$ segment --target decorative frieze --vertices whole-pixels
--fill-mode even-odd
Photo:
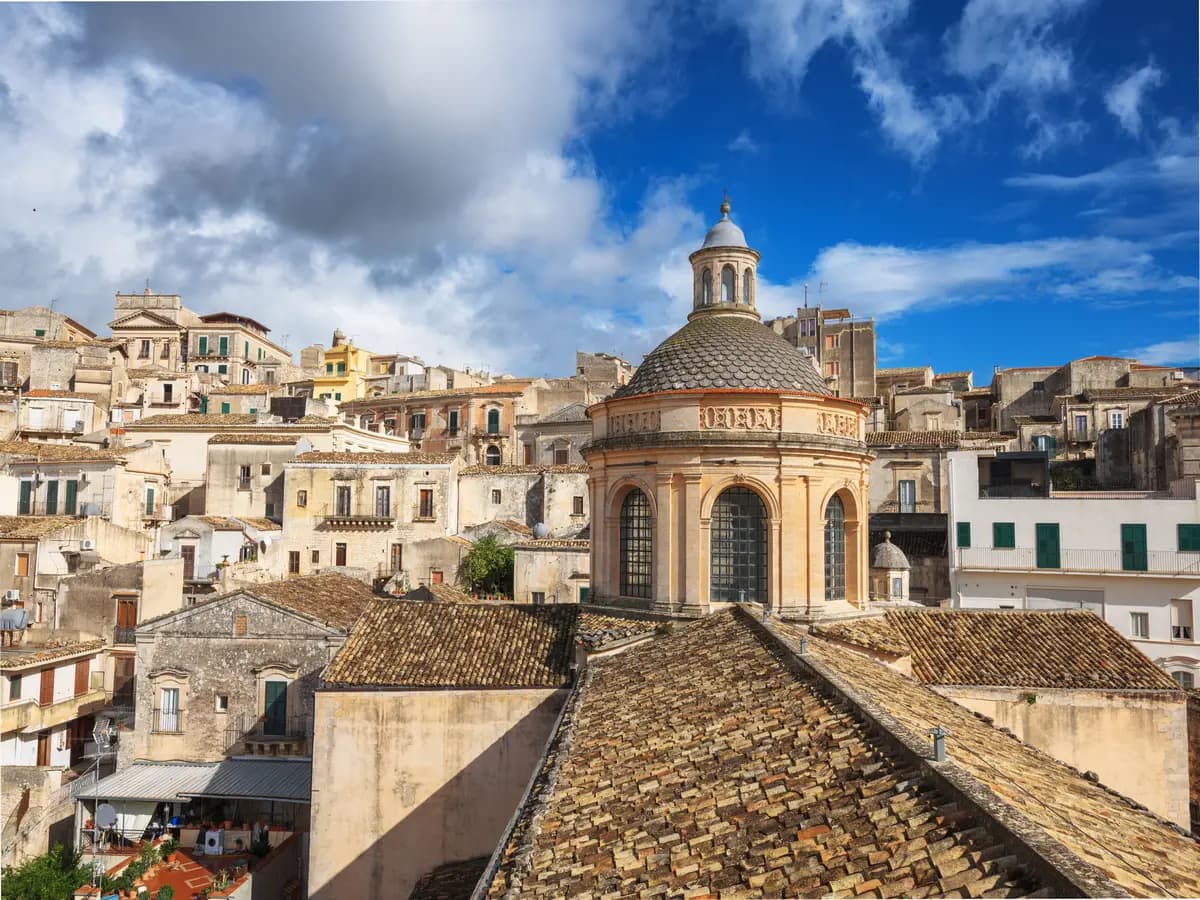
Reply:
[[[700,408],[700,426],[702,430],[730,430],[779,431],[781,426],[781,415],[778,409],[770,407],[746,406],[711,406]]]
[[[818,418],[818,432],[857,440],[859,436],[858,431],[858,423],[855,417],[847,414],[828,412],[821,412]]]
[[[645,410],[636,412],[618,414],[610,416],[607,421],[607,436],[617,436],[629,434],[657,432],[661,423],[659,410]]]

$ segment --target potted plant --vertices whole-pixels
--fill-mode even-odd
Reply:
[[[213,879],[213,888],[220,891],[225,890],[230,884],[232,879],[228,869],[221,869],[214,874]]]
[[[173,900],[174,894],[175,893],[174,888],[169,885],[165,885],[159,889],[155,897],[155,900]]]

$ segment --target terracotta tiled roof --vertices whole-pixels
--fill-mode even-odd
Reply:
[[[45,646],[28,648],[28,652],[22,652],[19,647],[14,651],[7,651],[0,655],[0,671],[15,670],[72,656],[76,654],[101,650],[105,645],[104,640],[93,640],[89,641],[69,641],[53,647]]]
[[[536,551],[543,550],[563,550],[586,551],[590,548],[591,544],[590,540],[578,539],[565,539],[545,538],[516,544],[515,549]]]
[[[374,602],[326,671],[324,681],[330,684],[415,687],[504,688],[508,687],[563,687],[570,683],[573,657],[573,638],[578,612],[577,605],[538,606],[411,602],[397,599]]]
[[[960,441],[961,433],[953,430],[942,430],[940,431],[892,431],[868,432],[866,436],[866,443],[868,447],[886,447],[891,446],[914,447],[957,447]]]
[[[392,394],[374,398],[364,398],[342,404],[342,408],[368,407],[382,405],[391,405],[413,401],[443,399],[468,396],[490,396],[512,394],[520,394],[532,385],[533,380],[510,380],[483,385],[458,388],[429,390]]]
[[[446,465],[451,463],[457,458],[455,454],[371,452],[331,451],[311,451],[297,456],[289,465],[294,463],[305,464],[407,465]]]
[[[9,454],[19,457],[24,457],[40,462],[66,461],[73,462],[101,462],[117,460],[121,455],[111,450],[97,450],[87,446],[75,444],[53,444],[14,440],[10,441],[0,441],[0,454]]]
[[[1159,401],[1161,405],[1180,405],[1200,403],[1200,390],[1193,390]]]
[[[496,522],[509,530],[527,536],[532,536],[533,532],[532,528],[516,520],[510,519],[503,519],[499,520],[495,520]]]
[[[533,465],[472,465],[462,469],[459,475],[500,475],[523,474],[586,474],[588,470],[586,465],[545,465],[541,466]]]
[[[209,395],[219,394],[238,395],[264,395],[270,393],[272,389],[269,385],[255,384],[228,384],[214,386],[209,389]],[[278,386],[273,389],[278,390]]]
[[[72,516],[0,516],[0,538],[14,540],[35,540],[78,523],[78,519]]]
[[[820,395],[830,395],[829,388],[810,360],[775,332],[753,319],[738,315],[717,314],[695,317],[646,356],[630,381],[616,390],[613,399],[670,391],[712,388],[799,391]]]
[[[878,644],[889,642],[894,646],[889,652],[911,654],[913,677],[926,684],[1121,690],[1178,690],[1174,681],[1099,616],[1083,610],[1039,611],[942,610],[889,609],[881,619],[851,621],[815,627],[814,632],[854,643],[874,640]]]
[[[231,518],[218,516],[199,515],[194,517],[218,530],[243,531],[242,525],[238,522]]]
[[[991,396],[992,390],[990,386],[978,387],[959,392],[959,396],[963,398],[979,398]]]
[[[642,634],[649,634],[664,626],[664,622],[594,612],[586,610],[581,610],[575,642],[591,650],[618,640]]]
[[[949,766],[977,781],[975,794],[991,796],[1029,821],[1031,833],[1039,832],[1065,849],[1058,868],[1087,866],[1111,880],[1113,888],[1099,887],[1094,896],[1114,896],[1120,889],[1138,897],[1200,897],[1200,844],[1178,828],[1049,756],[996,729],[964,707],[876,661],[813,639],[808,650],[817,663],[862,697],[898,728],[922,737],[937,724],[951,732],[947,741]],[[795,647],[795,628],[775,624],[776,632],[791,633],[791,646]]]
[[[260,517],[238,516],[236,520],[242,522],[258,531],[275,531],[282,530],[282,526],[278,523],[268,518]]]
[[[469,860],[443,864],[425,875],[417,882],[409,896],[409,900],[469,900],[475,886],[487,865],[489,858],[485,856]]]
[[[1074,360],[1074,362],[1097,361],[1114,361],[1133,362],[1132,358],[1129,358],[1101,355],[1094,355]]]
[[[934,375],[934,381],[959,378],[965,378],[973,373],[969,370],[965,371],[949,372]]]
[[[954,802],[915,760],[898,753],[842,704],[827,698],[821,681],[790,666],[743,613],[728,611],[676,629],[674,633],[589,665],[551,745],[550,755],[501,852],[499,868],[487,889],[490,897],[932,896],[997,891],[999,896],[1023,896],[1041,887],[1034,874],[1013,857],[1014,849],[963,804]]]
[[[1189,385],[1164,387],[1127,387],[1087,389],[1081,395],[1086,401],[1096,401],[1132,399],[1162,399],[1171,397],[1188,391]]]
[[[929,385],[931,386],[917,386],[899,389],[894,392],[898,396],[916,395],[931,394],[943,394],[952,392],[952,388],[948,386]]]
[[[883,615],[812,625],[812,633],[836,641],[852,644],[866,649],[896,656],[907,656],[912,652],[910,647],[899,633]]]
[[[996,442],[1012,440],[1016,436],[998,432],[963,432],[961,438],[963,442],[980,441]]]
[[[209,444],[247,444],[270,445],[293,445],[301,438],[297,436],[275,433],[264,433],[242,432],[236,433],[215,434],[207,440]]]
[[[452,585],[444,583],[422,584],[406,593],[403,599],[407,600],[427,602],[466,603],[477,602],[471,595]]]
[[[95,400],[96,396],[95,394],[58,390],[36,389],[25,392],[24,397],[31,398],[47,398],[62,399]]]
[[[1013,422],[1018,425],[1034,425],[1061,424],[1056,416],[1049,415],[1018,415],[1013,417]]]
[[[370,587],[359,580],[338,574],[321,574],[243,587],[231,593],[246,593],[341,629],[350,630],[377,597]]]
[[[565,423],[584,422],[589,421],[586,412],[587,404],[580,402],[566,405],[537,419],[539,423],[549,424],[554,423]]]
[[[151,427],[216,427],[253,425],[257,423],[257,414],[223,413],[187,413],[183,414],[162,414],[145,417],[137,421],[123,425],[125,429]]]
[[[132,379],[156,378],[165,376],[175,379],[182,379],[188,377],[183,373],[175,372],[165,368],[151,365],[151,366],[128,368],[125,373]]]
[[[884,368],[877,369],[877,376],[885,376],[883,377],[895,376],[914,375],[924,373],[931,368],[927,366],[919,366],[915,367],[906,367]]]

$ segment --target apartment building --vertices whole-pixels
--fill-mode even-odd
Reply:
[[[148,286],[143,292],[127,294],[115,293],[115,318],[109,324],[114,340],[125,348],[131,367],[144,367],[153,365],[175,372],[182,368],[187,357],[187,330],[200,323],[200,316],[183,306],[180,295],[153,293]]]
[[[796,315],[777,318],[763,323],[815,360],[820,372],[836,396],[858,398],[874,397],[877,393],[876,368],[876,337],[873,319],[855,319],[848,308],[827,309],[818,306],[797,309]]]
[[[312,389],[314,397],[340,402],[357,399],[364,396],[366,388],[365,378],[371,374],[373,354],[369,351],[354,345],[339,328],[334,330],[331,348],[324,350],[317,374],[312,377]]]
[[[1089,609],[1104,619],[1185,687],[1194,686],[1200,673],[1200,649],[1195,630],[1196,607],[1200,604],[1200,503],[1194,491],[1188,498],[1145,492],[1058,492],[1049,489],[1048,459],[1044,453],[957,451],[949,453],[949,526],[952,605],[959,608],[1040,609]]]
[[[17,437],[64,443],[90,433],[101,427],[104,423],[94,395],[66,390],[36,389],[20,396],[17,414]]]
[[[188,344],[186,363],[188,371],[216,374],[231,384],[271,383],[268,375],[274,372],[282,361],[290,360],[290,352],[268,339],[269,328],[251,317],[227,312],[219,312],[200,316],[200,321],[188,330],[187,338]],[[258,376],[262,366],[263,378]]]

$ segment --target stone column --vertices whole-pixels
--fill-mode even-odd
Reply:
[[[708,611],[708,587],[705,582],[708,569],[709,548],[707,543],[709,533],[706,522],[703,527],[701,521],[701,491],[703,475],[699,472],[683,474],[683,501],[680,515],[684,517],[683,532],[686,536],[683,545],[686,551],[679,554],[681,562],[682,577],[678,592],[680,602],[677,611],[685,614],[700,615]]]
[[[807,477],[794,475],[781,475],[779,498],[781,525],[778,531],[779,586],[778,593],[773,596],[773,613],[786,616],[800,615],[806,610],[808,591],[806,510]]]
[[[674,540],[676,513],[674,499],[673,475],[669,473],[658,473],[655,480],[655,499],[656,515],[654,531],[654,582],[652,608],[655,612],[670,613],[675,609],[674,596],[677,551]]]

